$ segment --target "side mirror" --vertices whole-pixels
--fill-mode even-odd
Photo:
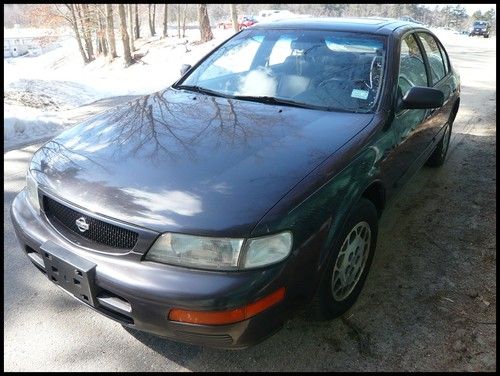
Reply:
[[[182,77],[189,69],[191,69],[192,66],[189,64],[182,64],[180,71]]]
[[[431,109],[438,108],[442,106],[444,102],[444,95],[442,91],[437,89],[426,87],[415,86],[410,89],[403,97],[400,105],[400,109]]]

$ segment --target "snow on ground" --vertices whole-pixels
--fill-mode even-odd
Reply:
[[[60,41],[59,46],[39,56],[27,56],[12,58],[4,58],[4,149],[11,149],[28,142],[51,137],[75,122],[69,110],[103,98],[126,95],[141,95],[150,93],[166,88],[180,77],[180,65],[195,63],[206,54],[233,34],[231,30],[213,29],[215,39],[204,44],[193,44],[201,37],[197,28],[186,29],[186,38],[176,38],[176,30],[169,28],[169,38],[147,37],[147,31],[142,31],[143,38],[135,41],[136,53],[144,55],[139,62],[128,67],[124,67],[123,59],[119,57],[109,64],[103,56],[84,66],[75,38],[66,38]],[[122,53],[121,40],[116,29],[116,40],[118,56]]]

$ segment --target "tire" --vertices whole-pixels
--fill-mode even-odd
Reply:
[[[447,153],[451,136],[451,131],[452,127],[449,123],[445,130],[445,132],[438,145],[434,151],[428,159],[425,164],[427,166],[434,167],[438,167],[443,165],[446,158]]]
[[[483,34],[484,38],[489,38],[489,35],[484,35]]]
[[[334,242],[328,264],[313,301],[312,307],[314,316],[320,320],[329,320],[340,316],[354,305],[363,287],[371,265],[376,245],[378,229],[378,218],[377,211],[373,203],[362,197],[351,210],[340,234]],[[341,269],[347,271],[351,270],[351,274],[347,274],[348,281],[344,281],[344,288],[338,287],[342,285]],[[360,269],[349,269],[346,265],[351,267],[356,264],[356,260],[361,260]],[[361,247],[356,247],[357,241],[361,241]],[[352,242],[349,247],[349,240]],[[345,264],[348,260],[352,261]]]

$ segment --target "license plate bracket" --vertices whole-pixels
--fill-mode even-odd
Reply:
[[[47,277],[54,283],[73,295],[78,299],[94,307],[96,302],[95,286],[94,281],[96,264],[64,249],[51,241],[47,241],[41,247],[41,251]]]

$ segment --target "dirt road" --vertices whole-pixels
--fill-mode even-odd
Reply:
[[[325,323],[312,322],[305,311],[287,323],[284,329],[258,346],[242,351],[230,352],[179,344],[141,333],[128,332],[119,325],[83,306],[56,288],[30,264],[15,241],[8,210],[13,197],[24,186],[24,170],[34,147],[5,153],[4,238],[5,325],[4,340],[5,370],[140,371],[248,371],[252,370],[329,371],[399,371],[496,370],[496,183],[495,158],[496,150],[496,112],[495,39],[472,38],[450,34],[443,41],[462,77],[462,102],[454,127],[448,159],[443,167],[438,169],[423,168],[388,206],[381,220],[379,242],[371,272],[358,302],[344,318]]]

